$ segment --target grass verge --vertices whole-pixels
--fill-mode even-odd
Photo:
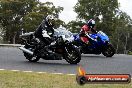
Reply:
[[[75,78],[76,80],[76,76],[62,75],[49,74],[45,73],[28,73],[20,72],[4,71],[0,71],[0,88],[132,88],[132,83],[128,84],[87,84],[83,86],[81,86],[77,84]]]
[[[131,51],[127,53],[129,54],[127,55],[132,55],[132,51]]]

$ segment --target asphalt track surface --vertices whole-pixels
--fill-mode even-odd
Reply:
[[[57,73],[71,74],[75,74],[77,73],[77,69],[80,64],[84,69],[85,69],[88,74],[108,74],[114,73],[112,74],[131,74],[132,76],[132,56],[128,55],[115,55],[111,58],[107,58],[102,55],[82,55],[82,59],[78,65],[72,65],[68,64],[65,60],[45,60],[41,59],[39,62],[35,63],[28,62],[23,55],[22,50],[21,52],[18,48],[8,47],[0,47],[0,69],[13,70],[29,71],[40,72]]]

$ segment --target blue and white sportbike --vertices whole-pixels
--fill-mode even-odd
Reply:
[[[81,53],[86,54],[101,54],[101,52],[104,56],[108,57],[112,57],[115,53],[115,50],[113,46],[112,47],[112,43],[111,45],[110,42],[109,38],[106,34],[101,31],[100,31],[95,34],[87,34],[87,37],[89,37],[89,43],[91,44],[88,45],[84,43],[80,40],[80,38],[79,34],[73,35],[74,39],[74,46],[75,44],[78,48],[79,47]]]

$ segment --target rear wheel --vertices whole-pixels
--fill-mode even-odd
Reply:
[[[115,50],[113,46],[110,44],[108,44],[104,49],[102,52],[103,55],[107,57],[111,57],[115,54]]]
[[[79,63],[81,59],[81,55],[78,49],[72,46],[73,47],[66,47],[66,54],[64,56],[65,60],[69,63],[71,64],[75,64]]]
[[[23,51],[24,55],[28,61],[32,62],[36,62],[40,60],[40,58],[36,56],[36,57],[33,56],[25,52],[24,53]],[[33,51],[32,48],[31,48],[27,45],[25,45],[25,48],[29,50]]]

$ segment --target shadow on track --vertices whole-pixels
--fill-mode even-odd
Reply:
[[[92,54],[82,54],[81,57],[84,58],[90,58],[94,59],[92,58],[97,59],[112,59],[116,57],[112,56],[114,57],[106,57],[101,54],[100,55]]]
[[[57,62],[53,61],[55,62],[47,61],[43,60],[45,61],[32,62],[26,61],[21,62],[23,63],[27,64],[26,63],[30,65],[36,65],[49,66],[63,66],[72,67],[70,66],[75,67],[79,65],[80,64],[70,64],[66,62],[67,63],[62,62],[64,63],[58,62]]]

